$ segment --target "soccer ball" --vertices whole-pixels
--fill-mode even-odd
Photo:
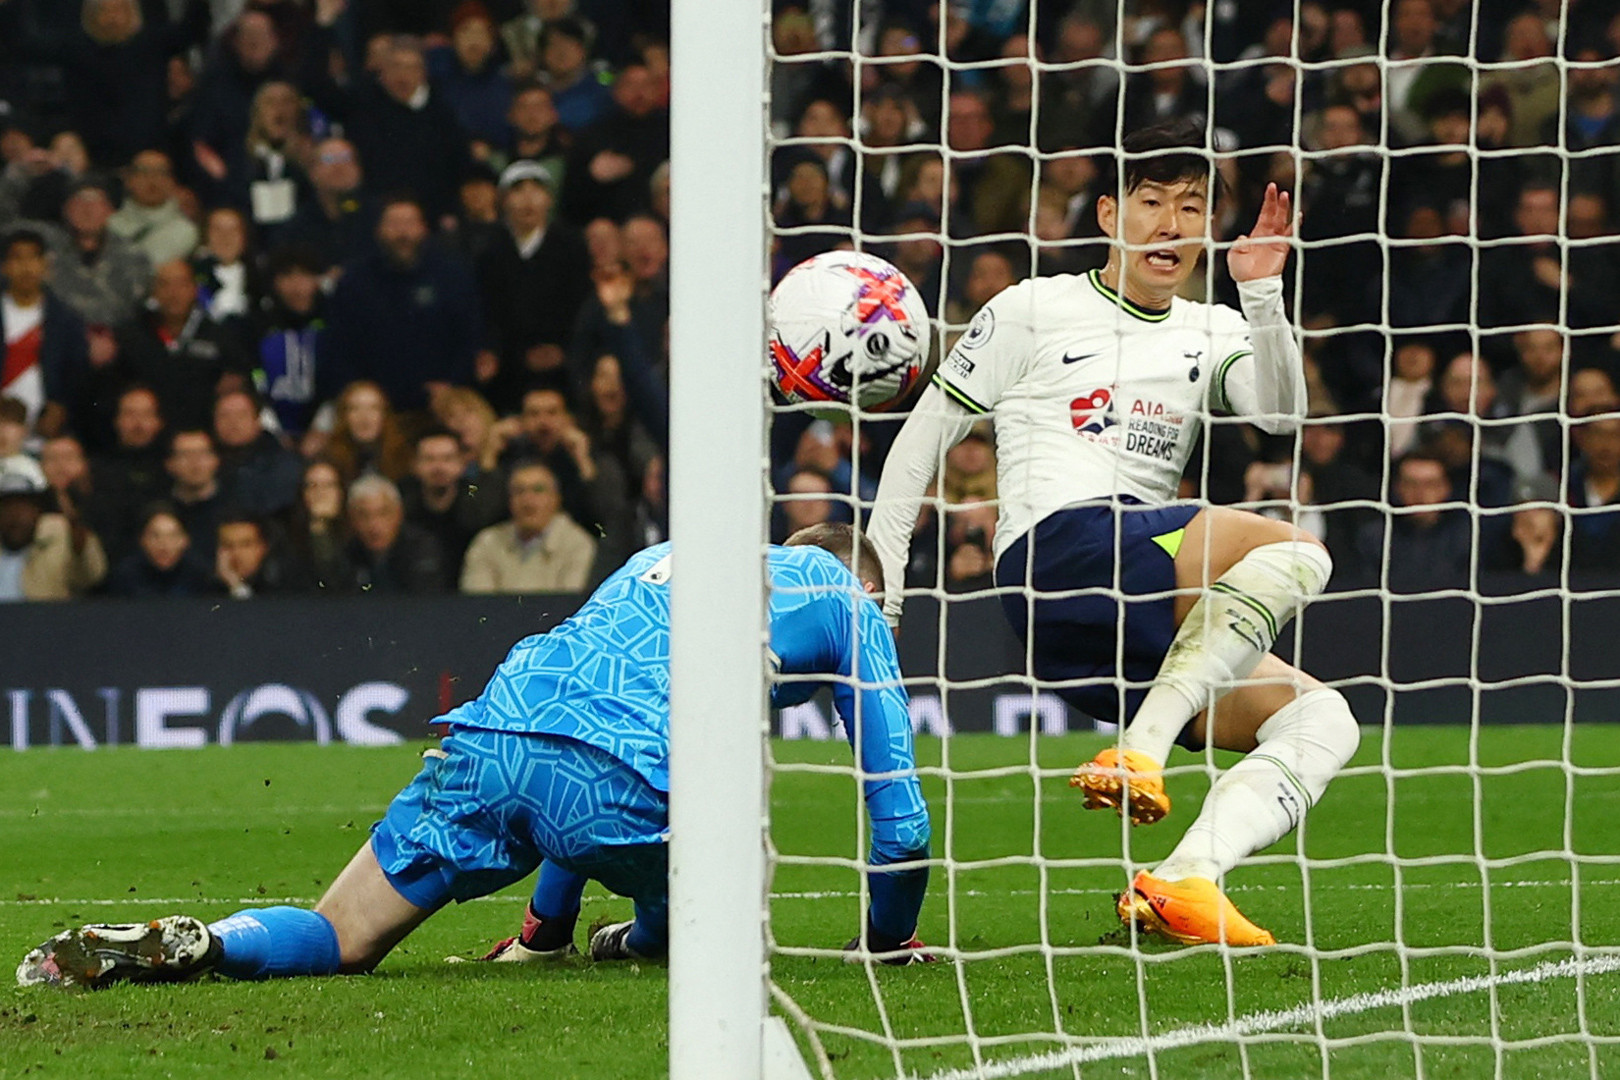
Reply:
[[[790,402],[854,404],[865,410],[879,411],[893,405],[918,381],[927,360],[930,329],[927,312],[916,288],[897,267],[871,254],[836,250],[815,256],[794,267],[772,291],[768,309],[770,328],[769,351],[776,386]]]

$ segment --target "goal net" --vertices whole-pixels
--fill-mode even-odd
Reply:
[[[1183,295],[1238,306],[1225,252],[1254,222],[1267,183],[1293,193],[1305,214],[1284,276],[1286,304],[1309,374],[1309,416],[1297,434],[1274,438],[1230,417],[1206,414],[1182,494],[1291,521],[1324,541],[1335,560],[1334,580],[1274,650],[1347,696],[1362,728],[1362,748],[1298,831],[1241,863],[1223,882],[1229,897],[1280,941],[1269,949],[1159,946],[1120,926],[1114,896],[1167,854],[1234,753],[1176,751],[1167,764],[1173,815],[1148,829],[1084,810],[1065,780],[1115,736],[1043,683],[1006,622],[991,570],[996,521],[995,418],[943,458],[913,543],[900,648],[933,830],[931,881],[919,931],[940,963],[891,969],[840,947],[861,928],[868,892],[862,780],[829,703],[816,700],[777,716],[768,753],[764,955],[768,997],[812,1075],[828,1077],[1199,1076],[1594,1076],[1620,1071],[1620,840],[1610,824],[1620,792],[1620,669],[1613,643],[1620,628],[1620,246],[1619,20],[1607,4],[1569,0],[1518,7],[1447,0],[1267,4],[1148,2],[899,4],[865,0],[777,2],[768,14],[765,274],[772,281],[808,255],[846,245],[888,257],[923,291],[937,328],[936,364],[986,300],[1023,277],[1087,273],[1109,257],[1095,202],[1123,172],[1122,137],[1159,119],[1199,119],[1218,188],[1205,261]],[[818,519],[865,521],[903,412],[832,415],[776,402],[765,409],[771,539]],[[706,168],[722,171],[729,151],[711,138]],[[696,992],[674,972],[671,999]]]

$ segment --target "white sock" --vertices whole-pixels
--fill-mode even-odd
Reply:
[[[1333,567],[1326,551],[1318,545],[1298,540],[1256,546],[1217,580],[1192,607],[1171,643],[1154,684],[1120,739],[1124,749],[1142,752],[1162,765],[1178,735],[1192,718],[1250,673],[1275,642],[1279,632],[1305,604],[1325,588]]]
[[[1219,778],[1204,801],[1199,815],[1170,856],[1153,872],[1156,877],[1172,881],[1194,876],[1218,880],[1244,857],[1277,841],[1295,828],[1358,747],[1360,731],[1345,699],[1336,690],[1321,688],[1302,695],[1267,719],[1258,730],[1259,746]]]

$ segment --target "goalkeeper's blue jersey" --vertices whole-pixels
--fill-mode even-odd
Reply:
[[[449,724],[478,729],[565,736],[600,748],[632,768],[661,792],[669,789],[670,544],[642,550],[608,578],[575,615],[554,629],[517,642],[480,696],[443,717]],[[771,547],[768,554],[771,662],[787,680],[774,685],[771,702],[778,706],[800,703],[830,683],[835,705],[868,778],[865,793],[874,836],[874,862],[895,861],[925,848],[929,835],[926,808],[916,776],[909,711],[892,634],[879,609],[850,570],[833,554],[816,546]]]

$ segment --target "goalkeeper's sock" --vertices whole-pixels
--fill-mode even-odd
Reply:
[[[550,951],[571,944],[581,906],[582,894],[588,879],[547,859],[541,866],[519,939],[525,947],[538,951]]]
[[[1249,675],[1275,642],[1282,627],[1308,602],[1325,588],[1333,567],[1325,548],[1305,541],[1288,541],[1255,546],[1210,587],[1189,611],[1167,651],[1154,684],[1121,737],[1121,748],[1144,753],[1157,763],[1164,763],[1177,736],[1191,719],[1234,684]]]
[[[1353,754],[1359,742],[1359,729],[1345,699],[1336,690],[1321,688],[1302,695],[1270,716],[1257,730],[1258,747],[1220,777],[1204,801],[1200,814],[1171,854],[1152,874],[1166,882],[1198,877],[1218,880],[1244,857],[1271,844],[1293,830]]]
[[[280,976],[329,975],[338,972],[341,956],[337,933],[329,920],[315,912],[293,907],[279,906],[241,911],[207,927],[222,951],[215,970],[221,974],[238,979],[255,979]]]

